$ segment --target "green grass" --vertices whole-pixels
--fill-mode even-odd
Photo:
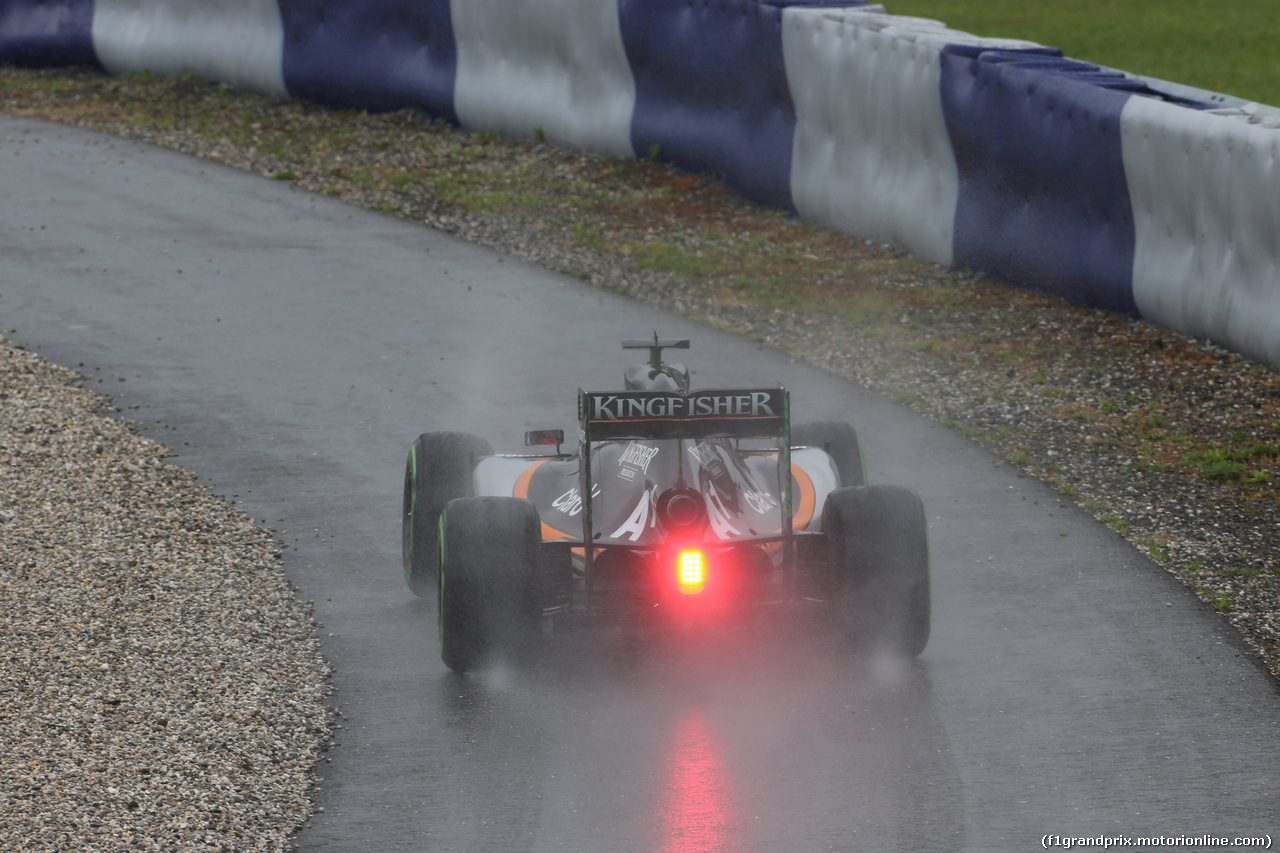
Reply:
[[[1172,568],[1172,559],[1168,546],[1153,537],[1145,537],[1135,540],[1135,543],[1145,548],[1152,559],[1168,568]]]
[[[1187,454],[1184,458],[1185,463],[1199,468],[1207,479],[1217,482],[1236,482],[1246,475],[1247,463],[1263,458],[1270,458],[1280,455],[1280,449],[1273,445],[1258,443],[1236,448],[1214,447]],[[1247,482],[1254,484],[1264,484],[1269,481],[1269,474],[1263,470],[1253,470],[1246,478]]]
[[[703,256],[670,242],[654,241],[649,243],[632,246],[631,257],[641,269],[658,269],[684,278],[702,280],[716,273],[720,267],[714,259]]]
[[[896,403],[909,406],[923,402],[923,398],[919,393],[909,390],[900,390],[893,393],[891,399]]]
[[[1122,70],[1280,106],[1280,62],[1275,61],[1280,40],[1280,19],[1275,0],[1233,0],[1209,4],[1199,0],[1059,0],[1029,3],[1024,0],[890,0],[885,4],[889,13],[935,18],[956,29],[982,36],[1025,39],[1061,49],[1067,56]]]
[[[601,252],[606,252],[608,248],[606,241],[598,229],[578,222],[570,223],[570,229],[579,245],[592,251]]]
[[[1238,577],[1262,577],[1273,576],[1280,574],[1280,570],[1266,569],[1240,568],[1227,568],[1220,570],[1220,574]]]
[[[1121,536],[1127,536],[1131,530],[1131,526],[1128,521],[1118,516],[1112,515],[1104,515],[1099,517],[1099,520]]]

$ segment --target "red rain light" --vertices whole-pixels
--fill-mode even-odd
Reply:
[[[690,595],[702,592],[706,581],[706,565],[705,558],[702,552],[697,550],[687,550],[679,552],[676,562],[677,585],[682,594]]]

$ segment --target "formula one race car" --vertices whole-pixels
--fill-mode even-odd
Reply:
[[[441,654],[446,665],[459,673],[480,665],[491,653],[514,653],[564,622],[711,620],[768,608],[816,608],[860,644],[913,656],[923,651],[930,631],[930,585],[927,528],[922,504],[915,492],[899,486],[865,485],[859,438],[848,424],[827,422],[790,425],[788,393],[782,387],[691,391],[686,367],[662,362],[663,349],[688,349],[688,340],[653,340],[623,341],[624,349],[649,349],[650,361],[627,369],[624,392],[579,392],[579,446],[576,453],[561,452],[562,430],[527,432],[526,445],[555,449],[544,455],[494,455],[486,440],[458,432],[424,433],[410,447],[404,482],[402,561],[408,586],[418,595],[437,593]]]

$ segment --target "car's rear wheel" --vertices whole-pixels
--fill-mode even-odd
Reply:
[[[451,500],[472,495],[472,472],[479,459],[492,454],[490,444],[481,437],[459,432],[437,432],[421,434],[410,447],[404,477],[402,532],[402,560],[406,583],[416,596],[432,595],[438,586],[439,558],[439,520],[445,505]]]
[[[513,654],[528,648],[540,628],[541,609],[537,586],[542,523],[532,502],[511,497],[481,496],[456,499],[447,505],[441,519],[442,542],[438,608],[441,657],[448,668],[462,673],[481,665],[492,653]]]
[[[821,447],[833,458],[843,487],[857,486],[865,484],[865,472],[860,441],[853,427],[843,422],[818,421],[796,424],[791,427],[791,445]]]
[[[920,655],[928,643],[931,619],[929,550],[926,518],[921,500],[915,492],[901,486],[873,485],[838,489],[827,497],[822,521],[827,540],[830,577],[830,599],[837,622],[857,643],[910,656]]]

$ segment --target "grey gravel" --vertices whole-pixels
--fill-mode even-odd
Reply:
[[[164,461],[170,452],[104,410],[108,400],[81,387],[78,376],[0,338],[0,646],[5,652],[0,691],[0,849],[32,851],[268,851],[289,849],[291,835],[312,813],[310,794],[331,723],[325,704],[330,670],[320,651],[310,607],[297,599],[282,572],[277,547],[263,527],[201,486],[193,475]]]

